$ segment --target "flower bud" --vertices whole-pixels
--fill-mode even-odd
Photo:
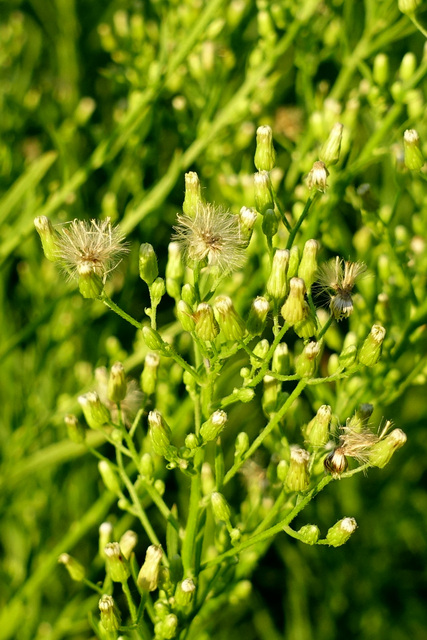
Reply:
[[[105,553],[104,551],[107,544],[112,541],[113,529],[113,525],[109,522],[103,522],[99,528],[99,553],[101,557],[105,558]]]
[[[148,326],[144,326],[142,330],[143,336],[145,343],[149,349],[155,351],[160,350],[158,351],[164,352],[165,348],[165,344],[160,335],[157,331]]]
[[[398,6],[400,11],[408,15],[415,13],[418,8],[422,3],[422,0],[398,0]]]
[[[326,538],[327,543],[331,546],[337,547],[343,545],[347,541],[357,528],[357,524],[355,519],[350,517],[346,517],[337,522],[335,525],[328,530]]]
[[[320,161],[316,161],[308,175],[307,181],[307,185],[310,191],[316,190],[322,193],[326,192],[327,184],[327,180],[329,173],[324,162]]]
[[[262,221],[262,230],[264,234],[267,238],[271,239],[277,234],[279,225],[279,218],[273,209],[267,209],[264,214]]]
[[[269,415],[277,410],[278,397],[281,387],[281,383],[279,382],[273,377],[269,375],[265,375],[263,379],[263,389],[262,406],[265,413]]]
[[[83,411],[86,421],[90,428],[95,429],[101,429],[104,425],[109,423],[110,419],[110,415],[108,410],[101,402],[97,393],[95,392],[89,392],[84,395],[78,397],[78,401]]]
[[[373,74],[374,82],[378,85],[382,87],[386,85],[389,79],[389,59],[387,55],[383,53],[379,53],[374,60]]]
[[[234,456],[237,458],[239,458],[243,456],[249,448],[250,444],[248,434],[245,432],[241,432],[236,436]]]
[[[48,260],[54,262],[59,259],[58,251],[56,245],[56,239],[57,235],[49,219],[45,216],[40,216],[35,218],[34,223],[36,230],[40,237],[44,254]]]
[[[267,314],[269,310],[270,305],[267,299],[263,297],[259,296],[252,303],[247,322],[247,326],[248,332],[252,335],[261,335],[265,327],[266,323]]]
[[[106,562],[106,569],[112,581],[115,582],[125,583],[130,575],[130,570],[126,559],[121,550],[118,542],[113,542],[107,544],[104,550]]]
[[[142,590],[150,592],[155,590],[158,586],[159,574],[163,552],[161,546],[151,545],[147,549],[144,563],[142,566],[138,575],[137,581],[138,585]]]
[[[110,373],[108,384],[108,398],[111,402],[115,403],[119,403],[125,398],[127,390],[127,386],[124,367],[120,362],[116,362],[112,367]]]
[[[289,350],[287,344],[283,342],[278,344],[273,354],[272,365],[272,371],[279,374],[284,375],[288,375],[290,371],[290,363]]]
[[[137,533],[131,530],[127,530],[121,537],[119,541],[119,545],[122,552],[126,560],[129,560],[130,556],[138,541],[138,537]]]
[[[317,358],[320,352],[321,346],[319,342],[309,342],[304,348],[302,352],[295,362],[295,367],[297,375],[301,377],[312,377],[315,373],[317,366]]]
[[[182,288],[181,293],[181,297],[183,301],[184,301],[192,308],[194,307],[196,300],[196,293],[193,285],[186,283]]]
[[[369,463],[373,466],[383,468],[390,460],[394,452],[406,443],[407,437],[405,433],[400,429],[394,429],[391,433],[384,438],[379,440],[377,443],[372,446],[369,455]]]
[[[139,469],[142,477],[146,480],[153,480],[154,466],[153,459],[151,454],[147,452],[142,455]]]
[[[237,388],[233,389],[233,394],[235,401],[239,401],[243,403],[247,403],[251,401],[254,397],[255,393],[254,389],[247,387],[240,387],[242,388]]]
[[[120,613],[118,609],[115,604],[114,599],[109,595],[103,595],[99,601],[100,620],[102,628],[107,632],[114,632],[118,630],[121,624],[121,618]]]
[[[114,470],[112,465],[109,461],[105,460],[100,460],[98,463],[98,468],[104,484],[108,490],[117,495],[121,495],[121,488],[119,480]]]
[[[341,447],[339,447],[325,457],[324,462],[324,467],[326,471],[336,478],[340,476],[348,467],[348,463],[347,459],[342,450]]]
[[[310,291],[312,285],[316,278],[318,270],[317,255],[321,246],[318,241],[312,238],[305,243],[301,260],[298,270],[298,277],[304,280],[307,291]]]
[[[306,544],[312,545],[316,544],[319,538],[320,534],[319,528],[315,525],[308,524],[300,528],[298,532],[300,540]]]
[[[177,317],[182,326],[184,330],[190,332],[194,331],[195,327],[195,323],[192,312],[191,308],[184,300],[180,300],[177,305]]]
[[[139,273],[140,277],[146,284],[150,286],[158,276],[158,269],[157,258],[152,245],[147,243],[143,243],[140,247],[139,254]]]
[[[176,589],[175,594],[175,598],[176,604],[180,607],[185,607],[190,604],[194,600],[196,588],[194,581],[190,578],[178,583]]]
[[[277,466],[277,477],[280,482],[285,483],[286,479],[289,469],[289,463],[285,460],[280,460]]]
[[[242,207],[239,213],[239,227],[243,248],[246,248],[249,244],[252,234],[257,218],[257,213],[255,209],[244,207]]]
[[[67,553],[63,553],[58,557],[58,562],[64,565],[68,572],[72,580],[79,582],[85,578],[85,569],[82,564],[75,559]]]
[[[250,357],[250,362],[253,367],[260,367],[261,365],[259,358],[262,360],[265,358],[269,349],[269,344],[268,340],[264,339],[257,343],[253,350],[253,354],[258,357]]]
[[[67,414],[64,419],[67,429],[67,433],[70,440],[75,443],[80,444],[85,442],[86,435],[86,431],[84,427],[79,422],[76,416],[71,414]]]
[[[200,434],[204,442],[214,441],[220,434],[225,426],[227,419],[227,413],[221,410],[217,410],[209,417],[207,421],[203,423],[200,429]]]
[[[357,361],[357,349],[355,345],[349,345],[343,349],[339,356],[339,368],[343,369],[347,369],[353,366]]]
[[[183,211],[185,215],[194,218],[198,209],[199,205],[203,203],[199,178],[196,172],[189,172],[185,174],[185,195],[183,205]]]
[[[329,428],[332,417],[332,411],[330,405],[322,405],[318,410],[316,415],[308,424],[305,430],[305,440],[314,447],[320,447],[325,446],[329,439]]]
[[[214,303],[214,310],[215,316],[224,337],[228,341],[241,341],[246,331],[245,325],[243,321],[236,311],[231,300],[228,296],[223,295],[218,297],[217,297]]]
[[[269,296],[278,302],[280,302],[285,298],[288,289],[287,282],[287,273],[290,254],[288,250],[280,250],[280,249],[275,252],[273,259],[270,276],[267,282],[266,289]]]
[[[404,143],[404,152],[405,164],[408,169],[412,171],[420,171],[424,165],[425,161],[420,146],[420,140],[418,132],[414,129],[405,130],[403,139]]]
[[[166,291],[165,282],[162,278],[158,277],[150,286],[150,294],[152,306],[157,307],[159,304]]]
[[[201,471],[201,478],[202,492],[204,496],[210,496],[215,487],[215,481],[210,463],[205,462],[202,466]]]
[[[211,495],[211,500],[212,508],[215,519],[219,521],[223,521],[229,524],[231,514],[229,505],[225,498],[221,493],[217,492],[213,492]]]
[[[197,308],[196,312],[194,315],[196,333],[201,340],[213,342],[218,334],[219,332],[219,327],[214,315],[212,307],[207,303],[200,303]]]
[[[373,325],[370,334],[368,335],[359,351],[358,358],[360,363],[370,367],[375,365],[378,361],[380,359],[382,346],[385,336],[386,330],[380,325]]]
[[[300,259],[300,250],[298,246],[294,245],[290,250],[289,264],[287,276],[289,281],[293,277],[297,276],[298,272],[299,265]]]
[[[176,637],[176,635],[178,624],[178,619],[176,615],[171,613],[166,616],[166,617],[155,624],[154,627],[155,637],[164,640],[171,640]]]
[[[259,126],[256,133],[256,140],[257,142],[254,163],[258,171],[271,171],[275,165],[275,152],[273,144],[271,127],[267,125]]]
[[[273,200],[271,183],[269,173],[266,171],[260,171],[254,175],[254,185],[255,203],[257,211],[263,216],[267,209],[274,209],[274,204]]]
[[[141,376],[141,389],[147,396],[151,396],[155,393],[157,382],[157,377],[160,360],[159,356],[155,353],[148,353],[145,358],[144,367]]]
[[[292,326],[303,321],[308,315],[309,307],[304,297],[305,295],[306,289],[304,281],[300,278],[294,277],[289,281],[289,295],[281,309],[281,314],[285,321]]]
[[[181,248],[179,242],[173,241],[168,245],[168,260],[165,273],[166,279],[166,290],[169,296],[178,299],[180,295],[182,283],[184,276],[184,261]]]
[[[302,321],[295,324],[294,326],[294,330],[297,335],[305,340],[311,339],[316,335],[317,331],[317,325],[314,317],[309,308],[308,313],[306,317]]]
[[[199,447],[201,443],[200,439],[197,437],[195,433],[189,433],[185,438],[185,446],[188,450],[193,451]]]
[[[98,273],[94,269],[93,265],[88,263],[82,263],[77,266],[78,282],[80,292],[85,299],[95,299],[100,296],[104,288],[104,284],[102,279]]]
[[[176,449],[170,444],[171,430],[161,415],[156,409],[148,414],[148,422],[150,430],[150,434],[153,450],[158,455],[170,459],[176,453]]]
[[[309,486],[310,478],[308,466],[309,465],[310,455],[308,451],[297,447],[291,447],[289,469],[286,476],[285,485],[288,491],[293,492],[299,492],[307,490]]]
[[[343,127],[343,125],[337,122],[333,127],[328,138],[324,144],[320,152],[319,158],[326,166],[330,166],[335,164],[339,161],[341,146]]]
[[[403,56],[399,70],[399,75],[401,80],[405,82],[410,81],[416,70],[417,66],[417,60],[415,54],[412,52],[408,52]]]

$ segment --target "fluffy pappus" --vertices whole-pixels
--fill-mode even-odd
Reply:
[[[361,262],[353,262],[341,260],[338,256],[320,267],[318,271],[317,280],[320,286],[328,291],[331,296],[330,305],[331,313],[336,320],[340,320],[349,317],[353,311],[352,290],[357,281],[367,268],[365,264]]]

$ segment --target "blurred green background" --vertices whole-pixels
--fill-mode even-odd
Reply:
[[[93,457],[67,439],[63,415],[77,410],[76,396],[92,387],[94,368],[122,360],[130,374],[138,378],[146,351],[136,333],[98,302],[85,301],[43,256],[32,222],[36,215],[48,215],[54,223],[105,216],[120,224],[133,250],[113,276],[110,292],[124,309],[141,319],[149,296],[138,276],[137,253],[140,242],[154,243],[163,273],[172,226],[183,201],[185,171],[198,171],[208,200],[223,203],[235,210],[253,205],[252,177],[256,127],[268,122],[273,128],[278,159],[274,176],[284,208],[293,212],[301,205],[300,185],[335,120],[344,122],[350,132],[345,165],[337,172],[321,215],[303,228],[303,238],[320,237],[327,256],[362,257],[372,269],[388,251],[416,272],[415,285],[425,291],[427,198],[425,182],[401,170],[401,138],[404,128],[415,127],[427,141],[424,38],[391,0],[357,3],[345,0],[256,2],[246,0],[107,2],[74,0],[10,0],[0,4],[0,224],[0,365],[1,508],[0,638],[28,639],[93,638],[87,619],[87,611],[96,611],[97,598],[75,584],[55,561],[60,552],[69,551],[89,566],[97,551],[97,527],[109,514],[121,532],[133,524],[103,491]],[[405,385],[405,378],[427,350],[422,331],[393,371],[380,369],[368,402],[380,399],[376,414],[390,418],[408,434],[408,443],[385,469],[332,484],[301,517],[301,524],[316,522],[323,531],[343,516],[355,516],[360,528],[343,548],[309,547],[279,535],[254,573],[253,590],[246,600],[226,609],[210,636],[224,640],[243,633],[248,640],[329,640],[340,638],[423,640],[427,637],[426,566],[427,491],[425,478],[427,402],[423,369]],[[403,322],[405,302],[411,299],[411,287],[400,271],[386,275],[395,323]],[[371,211],[362,215],[355,187],[369,181],[384,215],[392,211],[387,239]],[[255,258],[247,279],[248,297],[259,294]],[[384,80],[373,64],[379,52],[388,55],[389,70]],[[160,306],[160,326],[173,322],[172,300]],[[402,58],[409,52],[415,54],[416,68],[402,69]],[[239,417],[244,423],[254,409],[248,406]]]

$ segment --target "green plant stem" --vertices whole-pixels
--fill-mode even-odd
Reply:
[[[184,572],[184,576],[188,578],[193,577],[195,568],[193,564],[196,537],[197,535],[197,527],[201,494],[201,480],[200,471],[204,456],[204,450],[198,450],[194,457],[194,465],[196,473],[191,480],[191,487],[190,494],[189,509],[186,528],[185,535],[182,547],[182,559]]]
[[[108,307],[118,315],[135,327],[141,330],[143,325],[121,309],[120,307],[109,298],[105,292],[100,296],[100,300]]]
[[[253,455],[253,454],[261,445],[264,440],[279,423],[283,417],[292,405],[296,398],[298,398],[304,388],[308,384],[308,379],[301,379],[298,383],[294,390],[287,399],[278,412],[274,414],[272,418],[260,434],[253,442],[247,451],[229,470],[225,476],[224,481],[224,485],[236,474],[244,462]]]
[[[126,581],[122,583],[122,589],[126,597],[129,609],[131,615],[132,623],[136,625],[138,620],[137,609],[132,597],[129,587]]]
[[[331,325],[334,319],[332,315],[330,315],[328,319],[321,329],[317,337],[318,342],[319,341],[327,331]]]
[[[307,216],[311,206],[318,196],[318,191],[313,195],[308,198],[303,211],[301,215],[290,233],[289,237],[287,242],[286,249],[291,249],[296,235],[303,222]]]
[[[286,321],[277,334],[264,359],[264,363],[263,365],[257,374],[246,386],[255,387],[263,378],[267,369],[268,369],[268,365],[272,357],[277,346],[286,332],[290,328]]]

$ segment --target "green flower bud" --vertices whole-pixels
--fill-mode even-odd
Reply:
[[[322,148],[319,155],[319,159],[327,166],[335,165],[339,161],[341,146],[343,127],[343,125],[337,122],[333,127],[329,136]]]
[[[150,435],[153,449],[156,454],[170,460],[176,456],[176,448],[170,444],[171,430],[161,415],[156,409],[148,414],[148,422],[150,430]]]
[[[121,616],[119,611],[115,604],[114,599],[109,595],[103,595],[99,601],[100,620],[102,628],[107,632],[114,632],[118,630],[121,624]]]
[[[181,296],[182,300],[186,302],[191,308],[193,308],[196,302],[196,294],[193,285],[187,284],[185,284],[182,288],[181,292]]]
[[[422,0],[398,0],[398,6],[400,11],[405,14],[410,15],[416,12],[418,8],[422,3]]]
[[[415,129],[409,129],[404,132],[404,148],[405,164],[408,169],[412,171],[420,171],[424,165],[425,161],[420,146],[420,139],[418,133]]]
[[[280,460],[277,466],[277,477],[280,482],[285,483],[287,475],[288,475],[289,467],[289,463],[285,460]]]
[[[119,545],[122,552],[126,560],[130,560],[129,559],[133,550],[136,546],[138,541],[138,537],[137,533],[131,530],[127,530],[122,536],[119,541]]]
[[[387,55],[382,52],[375,57],[374,61],[373,74],[374,82],[378,85],[382,87],[388,83],[389,77],[389,59]]]
[[[82,263],[77,266],[78,280],[79,290],[83,297],[87,299],[95,299],[100,296],[104,288],[104,284],[102,279],[94,269],[93,265],[88,263]]]
[[[330,405],[322,405],[318,410],[316,415],[308,424],[305,430],[305,438],[308,443],[315,447],[321,447],[325,446],[329,439],[330,434],[329,429],[332,417],[332,411]]]
[[[141,568],[137,580],[138,585],[142,590],[150,592],[153,591],[157,588],[159,579],[159,574],[163,552],[162,548],[160,546],[150,545],[147,549],[144,563]]]
[[[309,311],[309,307],[304,297],[305,295],[306,289],[304,281],[300,278],[293,277],[289,283],[289,295],[281,309],[281,316],[292,326],[303,321],[308,315]]]
[[[346,517],[337,522],[335,525],[328,530],[326,538],[327,543],[331,546],[337,547],[342,545],[346,543],[347,541],[357,528],[357,524],[355,519],[350,517]]]
[[[233,389],[233,395],[235,399],[235,400],[239,401],[243,403],[247,403],[251,401],[254,397],[255,393],[254,389],[246,387],[240,387],[242,388],[237,388]]]
[[[279,218],[273,209],[267,209],[264,214],[262,221],[262,230],[265,236],[271,239],[277,234],[279,226]]]
[[[85,578],[85,569],[82,564],[75,559],[67,553],[63,553],[58,557],[58,562],[64,565],[68,572],[72,580],[79,582]]]
[[[270,346],[268,340],[264,339],[259,341],[255,347],[254,346],[253,352],[254,356],[257,356],[257,358],[250,356],[250,362],[253,367],[260,367],[262,362],[258,359],[259,357],[262,361],[266,356]]]
[[[199,178],[196,172],[189,172],[185,174],[185,196],[183,206],[183,211],[185,215],[194,218],[198,208],[203,202]]]
[[[275,165],[275,152],[273,144],[271,127],[267,125],[259,126],[256,133],[257,143],[254,162],[258,171],[271,171]]]
[[[120,362],[116,362],[112,367],[110,373],[108,384],[108,398],[111,402],[115,403],[119,403],[125,398],[127,391],[127,386],[124,367]]]
[[[80,444],[84,443],[86,438],[86,431],[84,427],[79,422],[76,416],[71,414],[67,414],[64,419],[67,429],[67,433],[70,440],[75,443]]]
[[[151,285],[158,276],[158,269],[157,258],[152,245],[147,243],[143,243],[140,247],[139,254],[139,273],[140,277],[147,285]]]
[[[213,308],[207,303],[200,303],[197,308],[196,312],[194,315],[196,333],[201,340],[213,342],[219,333],[219,326],[214,316]]]
[[[184,260],[180,243],[175,241],[169,244],[168,249],[168,261],[166,267],[166,290],[168,295],[176,299],[180,297],[181,288],[185,269]]]
[[[249,448],[250,444],[248,434],[245,432],[241,432],[236,436],[234,456],[237,458],[239,458],[243,456]]]
[[[191,307],[183,300],[180,300],[177,305],[177,317],[182,326],[184,330],[190,332],[194,331],[195,327],[195,323]]]
[[[45,216],[41,216],[34,219],[34,225],[40,237],[44,254],[48,260],[54,262],[58,260],[59,256],[56,244],[57,235],[49,219]]]
[[[185,438],[185,446],[188,450],[193,451],[199,447],[201,443],[200,439],[193,433],[189,433]]]
[[[357,348],[353,345],[349,345],[343,349],[339,357],[339,367],[342,369],[347,369],[353,366],[357,361]]]
[[[386,330],[380,325],[373,325],[370,334],[368,335],[359,351],[358,358],[360,363],[370,367],[375,365],[378,361],[380,359],[382,346],[385,336]]]
[[[234,308],[232,301],[228,296],[223,295],[218,297],[217,297],[214,303],[214,310],[215,316],[224,337],[228,341],[241,341],[246,331],[245,324]]]
[[[289,469],[286,478],[285,485],[288,491],[293,492],[300,492],[308,489],[310,481],[309,469],[308,468],[310,457],[309,451],[296,447],[291,447]]]
[[[259,296],[252,303],[247,322],[247,326],[248,332],[252,335],[258,335],[262,334],[266,324],[266,320],[270,305],[267,299],[263,297]]]
[[[405,82],[410,81],[416,70],[417,66],[417,60],[415,54],[412,52],[408,52],[403,56],[399,70],[400,79]]]
[[[221,493],[217,492],[213,492],[211,495],[211,501],[213,513],[216,520],[221,521],[228,523],[230,522],[231,512],[228,503],[225,498]]]
[[[149,452],[143,454],[141,458],[140,469],[141,476],[146,480],[152,480],[154,471],[154,467],[153,458]]]
[[[105,460],[100,460],[98,463],[98,468],[104,484],[108,490],[117,495],[121,495],[121,485],[112,465],[109,461]]]
[[[239,213],[239,225],[240,233],[244,249],[248,246],[252,236],[253,229],[255,225],[257,218],[257,213],[255,209],[244,207],[242,207]]]
[[[152,305],[156,308],[160,302],[166,291],[165,282],[162,278],[156,278],[154,282],[150,286],[150,294]]]
[[[143,336],[145,343],[149,349],[151,349],[155,351],[160,350],[158,351],[164,352],[166,346],[159,333],[148,326],[144,326],[142,330]]]
[[[148,353],[146,357],[145,356],[144,368],[141,375],[141,388],[144,393],[148,396],[154,395],[156,389],[157,383],[157,379],[158,369],[160,362],[159,356],[155,353]]]
[[[310,191],[314,191],[316,190],[322,193],[326,192],[327,184],[327,180],[329,173],[324,162],[320,161],[316,161],[308,175],[307,180],[307,185]]]
[[[215,481],[212,470],[211,465],[206,462],[202,464],[201,474],[201,478],[202,492],[204,496],[210,496],[215,487]]]
[[[175,594],[175,598],[176,604],[180,607],[185,607],[189,605],[193,601],[195,596],[196,586],[192,579],[187,579],[178,583],[176,589]]]
[[[105,558],[105,552],[104,552],[106,545],[112,541],[113,529],[113,525],[109,522],[103,522],[99,528],[99,553],[101,557]]]
[[[86,421],[90,428],[95,429],[101,429],[106,424],[110,423],[110,415],[108,410],[101,402],[97,393],[95,392],[89,392],[84,395],[78,397],[78,401],[83,411]]]
[[[176,615],[171,613],[167,615],[164,619],[156,623],[154,627],[155,634],[156,638],[164,640],[171,640],[176,637],[176,635],[178,624],[178,619]]]
[[[289,263],[287,275],[289,281],[293,277],[297,276],[298,272],[300,258],[300,251],[298,246],[294,245],[290,251]]]
[[[284,375],[288,375],[290,371],[290,363],[289,350],[287,344],[283,342],[278,344],[273,354],[272,365],[272,371],[279,374]]]
[[[266,171],[260,171],[254,175],[254,183],[255,203],[257,211],[263,216],[267,209],[274,209],[274,205],[272,193],[272,188],[269,173]]]
[[[298,270],[298,277],[304,280],[307,291],[310,291],[313,283],[315,281],[318,270],[317,255],[321,246],[318,241],[312,238],[305,243],[302,258]]]
[[[294,325],[294,330],[297,335],[305,340],[312,338],[316,335],[317,331],[317,325],[315,319],[310,310],[309,309],[307,317],[302,320]]]
[[[128,563],[121,550],[118,542],[113,542],[107,544],[104,550],[106,563],[106,569],[112,581],[115,582],[126,583],[130,573]]]
[[[288,250],[276,250],[273,259],[271,271],[266,287],[268,295],[276,301],[281,302],[285,297],[288,291],[287,278],[287,274],[290,254]]]
[[[296,372],[301,378],[306,377],[311,377],[315,374],[317,366],[317,358],[320,352],[321,346],[319,342],[309,342],[304,348],[302,352],[296,361],[295,366]]]
[[[315,525],[308,524],[300,528],[298,532],[300,538],[303,543],[307,544],[312,545],[316,544],[319,538],[320,534],[319,528]]]
[[[203,423],[200,429],[200,434],[204,441],[207,442],[215,440],[220,434],[224,428],[227,421],[227,413],[221,410],[217,410],[209,417],[207,421]]]
[[[279,382],[273,377],[269,375],[265,375],[263,379],[263,389],[262,406],[265,413],[269,415],[277,410],[278,399],[279,393],[281,389],[281,383]]]
[[[373,445],[369,454],[369,463],[373,466],[383,468],[390,460],[395,451],[401,447],[406,443],[407,437],[405,433],[400,429],[394,429],[390,434]]]

